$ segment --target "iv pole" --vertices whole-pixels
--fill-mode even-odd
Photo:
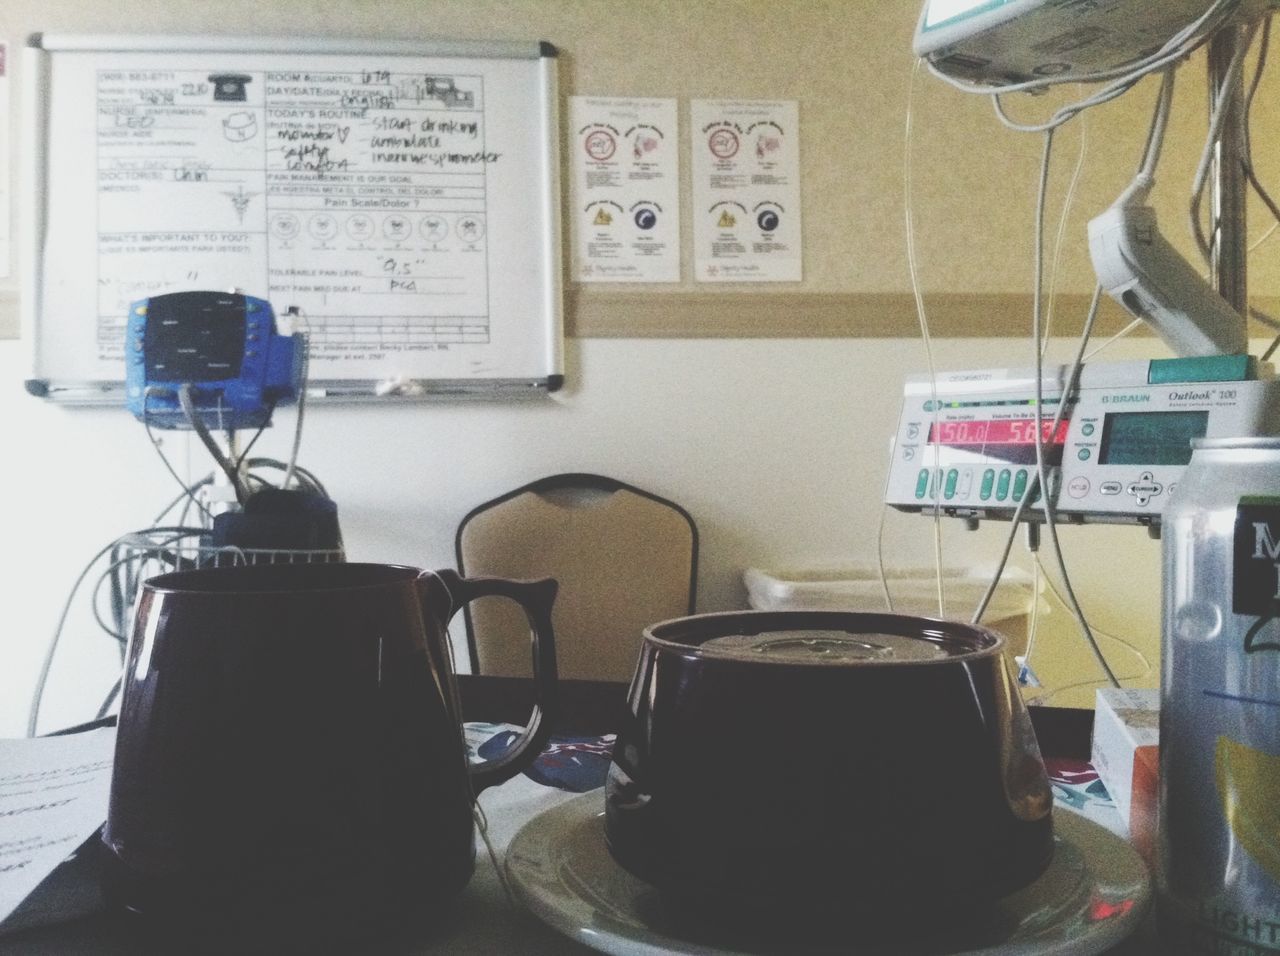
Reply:
[[[1247,328],[1248,306],[1247,283],[1247,260],[1248,246],[1246,208],[1247,186],[1244,170],[1243,136],[1246,120],[1244,83],[1236,83],[1228,101],[1219,107],[1228,111],[1223,121],[1223,131],[1216,148],[1212,181],[1211,281],[1219,293],[1241,316]],[[1231,27],[1220,31],[1210,42],[1208,52],[1209,105],[1211,114],[1218,105],[1215,101],[1227,78],[1232,58],[1242,40],[1244,27]]]

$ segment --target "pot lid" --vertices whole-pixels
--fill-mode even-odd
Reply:
[[[764,665],[772,664],[850,666],[873,664],[919,664],[949,661],[997,653],[1004,640],[994,631],[960,622],[881,613],[812,611],[738,612],[696,615],[656,624],[646,630],[645,640],[689,652],[705,659],[725,659]]]

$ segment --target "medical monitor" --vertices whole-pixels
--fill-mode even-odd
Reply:
[[[926,58],[942,73],[967,82],[999,85],[1095,73],[1122,67],[1158,50],[1166,41],[1209,11],[1214,0],[927,0],[913,41],[916,55]],[[1250,15],[1275,4],[1275,0],[1243,0],[1233,6],[1233,15]]]

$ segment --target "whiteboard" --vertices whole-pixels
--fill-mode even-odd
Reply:
[[[297,306],[310,343],[309,394],[339,398],[554,389],[563,381],[563,347],[556,50],[547,43],[408,42],[188,37],[108,37],[36,35],[25,52],[30,95],[27,105],[28,254],[24,267],[24,319],[32,346],[30,392],[70,402],[123,402],[124,332],[130,301],[172,291],[236,289],[271,301],[278,316]]]

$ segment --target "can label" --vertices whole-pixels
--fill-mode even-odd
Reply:
[[[1257,620],[1246,631],[1243,650],[1249,654],[1267,651],[1280,652],[1280,638],[1262,633],[1268,624],[1280,616],[1280,497],[1249,496],[1241,498],[1236,513],[1234,535],[1232,611],[1238,615],[1257,616]]]
[[[1189,921],[1185,928],[1188,934],[1186,952],[1215,954],[1213,956],[1273,956],[1280,953],[1280,923],[1261,917],[1238,913],[1230,908],[1206,902],[1200,905],[1194,921]]]

